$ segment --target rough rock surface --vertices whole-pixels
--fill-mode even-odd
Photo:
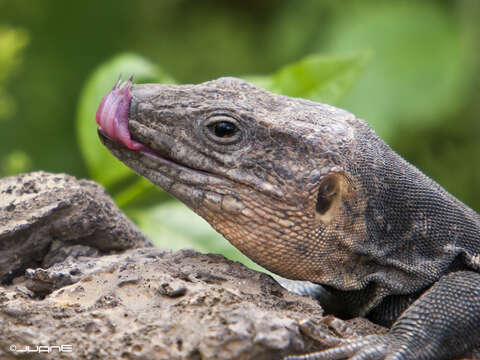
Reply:
[[[91,181],[79,180],[64,174],[53,174],[42,172],[34,172],[0,179],[0,283],[7,282],[17,275],[22,273],[28,267],[47,267],[66,258],[73,251],[78,253],[79,249],[71,250],[72,246],[83,245],[84,252],[89,248],[98,250],[102,254],[136,247],[153,246],[150,242],[118,208],[100,185]]]
[[[76,264],[67,261],[47,269],[29,270],[30,275],[24,279],[20,278],[11,285],[0,289],[0,359],[11,359],[24,356],[20,351],[28,346],[33,350],[38,345],[72,345],[72,352],[53,351],[57,359],[276,359],[289,353],[313,350],[312,342],[299,332],[298,323],[307,318],[322,323],[322,309],[314,300],[289,293],[269,276],[249,269],[238,263],[230,261],[219,255],[201,254],[191,250],[173,252],[152,248],[144,248],[126,251],[121,254],[79,258]],[[43,298],[38,298],[32,285],[50,276],[54,278],[60,275],[75,277],[75,283],[53,291]],[[49,359],[53,354],[41,353],[30,353],[28,359]],[[10,350],[12,345],[16,346],[16,351]]]
[[[348,336],[355,332],[362,334],[383,330],[364,320],[358,319],[346,322],[322,316],[322,309],[315,300],[288,292],[269,276],[249,269],[220,255],[203,254],[190,250],[175,252],[148,247],[150,243],[118,209],[100,186],[88,181],[79,181],[69,176],[33,173],[0,180],[0,280],[0,355],[0,359],[263,359],[277,359],[286,354],[308,352],[319,346],[301,332],[299,325],[306,330],[313,323],[327,333]]]

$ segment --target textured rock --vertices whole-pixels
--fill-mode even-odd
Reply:
[[[35,299],[35,293],[25,288],[25,280],[0,289],[0,359],[13,359],[18,353],[10,351],[10,346],[15,345],[19,350],[38,345],[72,345],[73,352],[56,354],[54,358],[69,359],[272,359],[291,352],[311,349],[312,343],[298,332],[298,322],[306,318],[321,320],[322,310],[314,300],[287,292],[269,276],[251,270],[238,263],[232,262],[219,255],[205,255],[189,250],[174,253],[151,248],[143,248],[97,258],[85,258],[74,267],[77,282],[54,291],[41,300]],[[67,262],[45,270],[35,270],[28,280],[31,284],[40,281],[34,275],[42,273],[47,277],[63,272],[67,274],[72,264]],[[49,358],[49,354],[35,354],[37,359]]]
[[[269,276],[252,270],[218,255],[206,255],[190,250],[175,252],[156,249],[113,203],[100,186],[88,181],[80,181],[66,175],[56,175],[38,172],[0,180],[0,302],[0,359],[262,359],[278,359],[284,355],[311,351],[318,345],[300,331],[310,332],[312,325],[327,333],[349,336],[355,332],[368,333],[382,330],[365,320],[358,319],[345,323],[340,320],[322,316],[322,309],[315,300],[288,292]]]
[[[78,249],[72,251],[71,246],[82,245],[96,249],[102,254],[137,247],[152,246],[150,242],[118,208],[100,185],[90,181],[82,180],[63,174],[53,174],[42,172],[34,172],[0,179],[0,283],[9,281],[28,267],[47,267],[56,262],[61,261],[73,252],[78,254]]]

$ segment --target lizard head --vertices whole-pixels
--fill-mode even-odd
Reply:
[[[222,78],[196,85],[172,85],[119,83],[103,100],[97,112],[100,138],[110,151],[128,166],[183,202],[206,220],[240,250],[259,264],[278,274],[289,278],[310,280],[328,284],[342,284],[346,287],[357,285],[351,263],[351,249],[357,238],[365,235],[365,227],[362,215],[362,202],[346,164],[352,150],[354,115],[331,106],[273,94],[236,78]]]

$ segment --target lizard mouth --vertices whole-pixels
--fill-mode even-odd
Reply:
[[[113,154],[117,156],[122,153],[130,152],[129,158],[134,158],[141,161],[143,160],[151,165],[157,164],[184,171],[193,171],[194,173],[212,176],[209,172],[202,170],[193,168],[169,156],[165,150],[160,148],[152,148],[144,143],[132,138],[129,128],[129,120],[132,97],[133,76],[123,83],[120,78],[111,91],[104,96],[100,104],[96,114],[96,122],[98,125],[98,133],[102,142]],[[137,170],[140,165],[139,162],[128,164],[132,169]],[[141,157],[133,155],[139,153],[147,156]],[[150,160],[154,160],[153,164]]]

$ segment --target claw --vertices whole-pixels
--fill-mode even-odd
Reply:
[[[389,335],[381,335],[375,334],[373,335],[362,336],[349,339],[339,339],[341,340],[338,346],[335,346],[328,349],[307,354],[287,356],[284,360],[322,360],[347,359],[363,360],[384,359],[388,356],[393,359],[404,359],[402,352],[402,344],[397,341]]]
[[[312,323],[309,319],[300,323],[299,327],[302,333],[320,344],[324,347],[331,347],[338,346],[344,343],[346,340],[334,335],[329,335],[332,331],[328,328],[328,324],[324,323],[320,324],[320,325]]]

